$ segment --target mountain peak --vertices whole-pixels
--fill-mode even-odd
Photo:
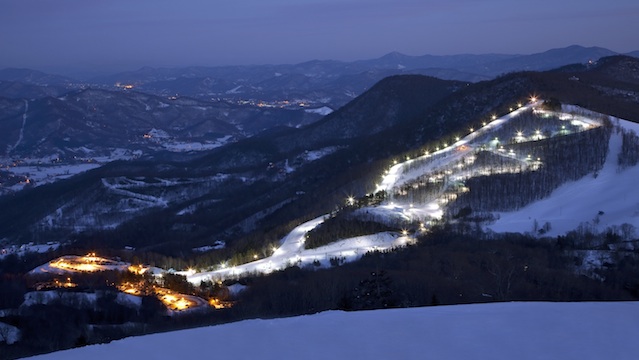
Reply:
[[[393,51],[379,58],[381,59],[388,60],[400,60],[405,58],[409,56],[396,51]]]

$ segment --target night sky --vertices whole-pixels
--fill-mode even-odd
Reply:
[[[410,55],[477,53],[529,54],[574,44],[605,47],[618,52],[639,51],[639,0],[539,0],[529,2],[505,0],[177,0],[0,0],[0,67],[26,67],[47,70],[81,69],[130,70],[145,66],[223,65],[280,63],[295,63],[315,59],[356,60],[379,57],[393,50]]]

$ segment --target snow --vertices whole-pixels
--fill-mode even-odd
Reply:
[[[223,263],[218,270],[195,273],[185,273],[188,281],[194,284],[198,284],[202,281],[227,279],[253,273],[261,273],[266,274],[295,265],[302,267],[316,265],[318,261],[320,265],[326,267],[331,266],[330,261],[335,258],[341,261],[356,261],[367,252],[376,250],[380,251],[408,245],[412,241],[411,237],[401,236],[395,233],[387,232],[340,240],[331,244],[313,249],[305,249],[304,244],[307,232],[313,229],[324,221],[327,216],[321,216],[298,226],[281,240],[281,245],[275,249],[271,256],[241,265],[228,267]]]
[[[225,247],[226,243],[223,241],[214,241],[216,242],[212,245],[208,245],[200,247],[192,248],[192,251],[197,252],[207,252],[213,250],[223,249]]]
[[[314,161],[331,154],[339,150],[341,148],[337,147],[327,147],[316,150],[308,151],[306,151],[303,156],[303,159],[307,161]]]
[[[215,349],[217,357],[266,360],[297,359],[436,359],[442,360],[485,359],[499,360],[526,359],[611,359],[624,360],[636,359],[639,352],[639,302],[586,302],[582,303],[497,303],[349,312],[331,311],[305,316],[269,320],[256,319],[222,325],[136,337],[33,357],[33,359],[96,359],[130,358],[141,355],[150,359],[193,358],[201,357],[202,349],[212,342],[219,344]]]
[[[331,107],[324,106],[320,108],[310,109],[306,109],[304,110],[308,113],[313,113],[325,116],[333,112],[333,109],[329,108]]]
[[[483,136],[500,128],[507,122],[523,113],[540,105],[543,101],[539,100],[519,108],[499,118],[493,120],[481,128],[474,131],[453,143],[434,152],[419,157],[415,159],[409,159],[404,162],[397,163],[392,166],[384,176],[382,181],[377,187],[376,192],[383,191],[388,191],[392,188],[413,179],[459,160],[466,155],[472,154],[473,150],[473,141]],[[429,158],[436,158],[436,160],[410,172],[404,173],[404,168],[416,161],[421,160],[426,160]]]
[[[617,131],[613,131],[610,140],[608,154],[603,168],[596,177],[591,174],[576,181],[566,183],[553,191],[549,197],[535,202],[515,212],[499,213],[499,219],[493,224],[487,227],[496,232],[528,232],[533,230],[535,220],[541,228],[548,221],[551,225],[551,230],[544,234],[550,236],[562,235],[569,231],[576,229],[581,222],[588,222],[598,230],[603,231],[608,227],[628,223],[639,228],[639,199],[628,195],[635,192],[636,182],[639,177],[639,166],[629,167],[619,173],[617,165],[617,158],[621,148],[621,136]],[[623,128],[639,133],[639,124],[623,120],[615,120]],[[598,221],[592,221],[597,217]],[[599,215],[600,210],[603,214]]]
[[[20,339],[21,335],[20,331],[17,327],[7,324],[0,322],[0,343],[5,343],[10,345],[16,342]]]
[[[95,293],[66,292],[55,290],[50,290],[48,291],[37,291],[26,293],[24,296],[24,301],[21,306],[23,307],[32,306],[38,304],[43,304],[45,305],[58,300],[62,301],[64,303],[80,303],[91,304],[95,303],[97,297]]]
[[[159,144],[165,149],[169,151],[175,152],[204,151],[214,149],[225,145],[232,141],[233,138],[230,134],[212,141],[206,141],[202,142],[196,141],[182,141],[175,139],[171,139],[167,136],[165,137],[160,137],[152,136],[151,139],[155,142]]]
[[[70,273],[104,271],[126,271],[131,264],[129,263],[93,256],[88,256],[66,255],[53,260],[52,260],[47,263],[37,267],[30,271],[29,274],[41,274],[45,273],[62,275]]]
[[[11,167],[9,171],[15,175],[28,177],[37,186],[67,178],[72,176],[101,166],[101,164],[95,163],[80,163],[78,164],[56,165],[19,166]]]
[[[152,138],[159,139],[168,139],[171,137],[170,136],[166,131],[159,129],[152,128],[147,134]]]
[[[98,298],[103,296],[103,292],[77,292],[54,290],[50,290],[46,291],[35,291],[24,294],[24,301],[20,307],[26,307],[41,304],[45,305],[55,301],[60,301],[66,304],[87,308],[94,307]],[[129,294],[118,292],[115,301],[122,305],[134,308],[140,308],[142,301],[141,297]]]
[[[226,90],[226,94],[237,94],[241,93],[240,88],[244,87],[242,86],[244,85],[240,85],[236,87],[227,91]]]
[[[22,124],[19,132],[19,136],[15,144],[14,145],[9,147],[7,152],[9,153],[12,150],[18,147],[18,145],[22,142],[24,133],[24,129],[26,124],[27,114],[29,106],[29,103],[27,99],[23,100],[25,104],[25,108],[24,112],[22,116]]]
[[[60,242],[49,242],[46,244],[37,244],[31,243],[19,245],[10,245],[6,247],[0,249],[0,259],[1,259],[11,254],[15,254],[19,256],[29,253],[44,253],[55,250],[60,246]]]
[[[227,287],[228,290],[231,296],[234,296],[245,290],[248,286],[240,284],[241,283],[236,283]]]

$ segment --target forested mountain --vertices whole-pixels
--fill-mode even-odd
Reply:
[[[298,129],[275,130],[193,157],[158,156],[142,161],[118,162],[59,183],[39,187],[1,198],[3,208],[13,210],[2,214],[2,235],[22,240],[41,239],[95,229],[95,236],[114,246],[139,245],[194,246],[214,238],[241,243],[278,227],[325,212],[343,202],[344,194],[363,195],[374,190],[377,176],[393,157],[413,156],[434,140],[465,131],[495,113],[506,113],[509,105],[535,94],[586,107],[592,110],[637,121],[637,103],[632,96],[637,93],[636,77],[632,73],[622,78],[615,75],[636,67],[637,59],[625,57],[604,58],[598,65],[566,71],[516,73],[478,84],[463,84],[416,76],[393,77],[385,80],[342,109],[309,126]],[[280,237],[282,229],[268,236]],[[116,230],[105,230],[119,225]]]
[[[387,77],[342,108],[307,126],[274,128],[214,149],[182,153],[158,151],[146,156],[114,162],[50,184],[26,184],[24,190],[0,196],[0,293],[1,349],[9,358],[106,341],[133,335],[261,317],[287,316],[331,309],[355,310],[501,301],[563,301],[638,300],[636,205],[629,196],[639,171],[639,125],[618,118],[639,122],[639,59],[615,55],[587,65],[577,64],[549,71],[514,73],[474,84],[416,75]],[[25,109],[54,114],[77,111],[94,107],[114,118],[146,112],[169,115],[160,119],[168,127],[179,127],[178,107],[190,109],[192,117],[202,116],[199,99],[177,98],[166,108],[163,98],[136,92],[92,90],[73,91],[62,98],[47,97],[31,101],[4,99],[2,104],[24,125],[19,141],[6,144],[9,153],[31,144],[26,128],[59,135],[55,130],[24,117]],[[109,121],[109,116],[90,117],[100,130],[65,135],[70,140],[44,140],[71,152],[67,142],[87,135],[96,141],[113,133],[142,130]],[[223,131],[225,124],[211,121],[191,131]],[[120,98],[122,106],[110,108],[107,98]],[[568,207],[577,219],[565,219],[561,208]],[[131,122],[145,125],[147,118],[136,114]],[[152,130],[150,138],[163,134]]]

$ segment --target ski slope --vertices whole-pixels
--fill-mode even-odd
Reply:
[[[331,258],[335,258],[341,261],[350,261],[357,260],[368,251],[383,250],[404,246],[415,240],[410,236],[387,232],[342,240],[326,246],[308,250],[304,248],[306,233],[321,224],[328,215],[324,215],[300,225],[294,229],[281,241],[281,246],[274,250],[271,256],[238,266],[228,266],[222,263],[219,269],[205,272],[185,271],[179,274],[186,276],[188,281],[198,285],[201,281],[220,280],[256,273],[266,274],[295,265],[302,266],[318,265],[329,266]],[[416,177],[457,160],[471,152],[473,147],[469,146],[463,151],[456,151],[460,146],[468,145],[477,138],[497,129],[511,119],[515,118],[523,112],[541,104],[541,100],[522,106],[501,118],[495,118],[489,123],[454,143],[423,158],[440,155],[447,155],[410,174],[404,174],[404,168],[416,160],[410,160],[396,164],[386,173],[378,191],[390,189],[400,181],[405,182],[411,178]],[[369,207],[359,210],[367,212],[371,216],[381,218],[396,218],[409,221],[431,217],[441,217],[443,211],[436,201],[414,207],[403,207],[390,203],[374,207]]]
[[[305,266],[318,263],[322,266],[329,266],[331,258],[338,258],[342,261],[354,261],[367,252],[375,250],[384,250],[406,245],[414,240],[410,237],[392,233],[383,233],[342,240],[326,246],[311,250],[305,250],[304,244],[306,233],[322,223],[327,214],[298,226],[281,241],[281,245],[271,256],[245,264],[231,267],[221,264],[218,270],[198,273],[192,272],[182,272],[191,283],[198,284],[204,280],[222,280],[252,273],[268,273],[294,265]],[[517,158],[509,154],[501,153],[492,142],[484,140],[493,132],[499,129],[505,124],[525,112],[540,106],[544,101],[536,99],[499,118],[495,117],[491,121],[452,144],[414,159],[408,159],[403,162],[397,162],[386,171],[376,191],[391,191],[395,188],[427,174],[433,174],[473,153],[482,146],[487,146],[489,150],[501,156],[506,156],[524,163],[524,167],[530,166],[526,158]],[[443,215],[445,204],[440,198],[426,203],[416,204],[395,203],[387,201],[380,205],[361,208],[355,212],[381,223],[422,222],[420,229],[424,231],[424,223],[433,218],[438,219]],[[534,219],[529,212],[522,209],[517,215],[507,216],[490,228],[495,231],[514,231],[523,232],[532,227]],[[563,113],[558,114],[560,120],[570,121],[574,125],[580,126],[582,130],[601,125],[600,121],[593,119],[598,115],[593,113],[592,119],[584,108],[566,107]],[[614,176],[612,168],[618,150],[609,152],[607,167],[598,181],[604,184],[610,189],[610,178]],[[573,220],[559,221],[555,219],[558,225],[555,231],[573,230],[584,218],[581,212]],[[576,193],[567,186],[566,199],[560,199],[567,202],[581,194],[582,188]],[[594,204],[581,204],[574,202],[582,212],[587,208],[596,215],[600,209],[593,209]],[[639,174],[639,166],[626,173],[628,181]],[[622,212],[629,213],[631,204],[610,213],[615,216]],[[620,147],[620,134],[611,139],[611,146]],[[547,217],[539,210],[538,222],[543,225]],[[459,178],[472,176],[459,171],[455,176]],[[587,115],[574,115],[568,113],[577,111]],[[601,190],[600,194],[608,196],[612,195]],[[637,215],[639,220],[639,203],[637,203]],[[617,220],[627,220],[623,217],[616,217]],[[629,122],[621,122],[626,126],[630,126]],[[410,166],[419,161],[418,166]]]
[[[510,120],[515,118],[525,112],[542,104],[542,100],[536,100],[513,111],[499,118],[496,118],[482,127],[472,132],[454,143],[436,151],[422,156],[416,159],[410,159],[404,162],[394,164],[384,176],[383,180],[377,187],[376,192],[383,191],[389,191],[394,187],[429,172],[432,172],[441,167],[460,159],[474,150],[471,145],[474,140],[499,128]],[[412,173],[405,173],[404,168],[417,160],[432,157],[437,157],[440,155],[447,155]],[[466,146],[465,150],[461,151],[455,151],[462,146]]]
[[[483,359],[499,360],[558,359],[599,360],[604,359],[635,360],[639,351],[639,302],[592,302],[588,303],[497,303],[349,312],[331,311],[305,316],[264,320],[248,320],[229,324],[128,338],[101,345],[95,345],[34,357],[33,359],[52,360],[140,358],[149,359],[187,359],[211,356],[218,358],[273,360],[292,359],[427,359],[450,360]]]
[[[595,229],[602,231],[611,226],[618,226],[627,223],[639,228],[639,198],[632,195],[637,193],[636,185],[639,178],[639,166],[629,167],[619,172],[617,164],[618,155],[621,151],[622,141],[621,134],[613,130],[609,143],[609,149],[604,166],[597,176],[588,175],[576,181],[572,181],[564,184],[551,193],[549,197],[535,202],[517,211],[499,213],[499,220],[487,227],[496,232],[533,232],[535,220],[540,228],[548,221],[551,225],[551,230],[544,235],[549,236],[562,235],[577,228],[581,223],[586,222]],[[620,127],[639,134],[639,124],[619,119],[614,119],[613,123],[618,123]]]
[[[354,261],[369,251],[378,250],[384,250],[395,247],[404,246],[412,240],[408,237],[388,232],[342,240],[322,247],[308,250],[304,248],[306,233],[322,223],[326,217],[322,216],[299,225],[283,238],[279,247],[275,249],[271,256],[241,265],[235,266],[223,266],[218,270],[198,273],[192,272],[182,272],[190,283],[198,284],[202,281],[215,280],[220,280],[256,273],[267,274],[277,270],[281,270],[294,265],[302,266],[311,266],[318,263],[322,266],[329,266],[331,258],[340,258],[344,261]]]

